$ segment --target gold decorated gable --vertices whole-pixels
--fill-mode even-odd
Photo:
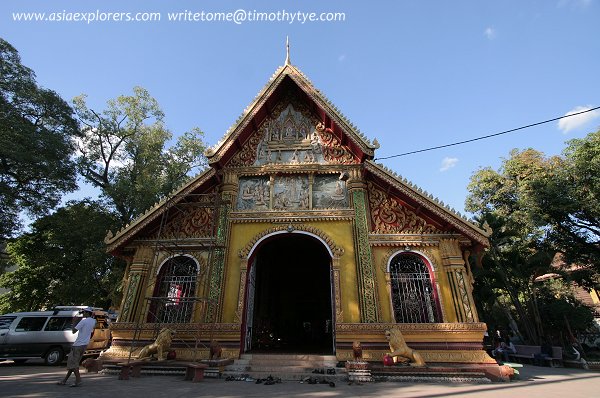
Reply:
[[[232,157],[227,166],[236,167],[261,166],[271,164],[346,164],[359,163],[346,146],[342,145],[341,140],[316,117],[309,110],[305,103],[294,96],[290,94],[282,98],[271,113],[250,136],[240,150]]]
[[[367,184],[368,190],[370,213],[373,232],[381,234],[407,233],[410,234],[438,234],[443,232],[440,229],[428,222],[423,218],[419,216],[404,203],[400,199],[388,194],[382,189],[370,181]]]
[[[209,237],[215,234],[211,229],[214,209],[206,207],[188,207],[179,211],[166,225],[161,233],[161,239],[194,238]]]

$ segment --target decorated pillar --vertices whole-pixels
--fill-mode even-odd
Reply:
[[[123,297],[119,318],[119,322],[135,322],[142,319],[146,314],[139,313],[144,307],[144,298],[145,286],[152,257],[152,252],[150,248],[142,245],[138,249],[129,267],[129,273],[124,291],[125,293]]]
[[[377,288],[375,271],[369,239],[369,229],[367,207],[367,195],[366,186],[362,180],[360,170],[356,169],[352,169],[348,187],[350,192],[355,213],[354,228],[355,243],[357,256],[358,292],[361,316],[361,322],[366,323],[376,323],[380,320]]]
[[[243,258],[242,256],[240,264],[240,279],[239,288],[238,303],[236,313],[236,317],[239,323],[242,323],[243,317],[244,304],[246,296],[246,283],[248,267],[248,258]]]
[[[340,323],[344,322],[343,315],[341,300],[340,265],[340,258],[338,253],[336,252],[332,260],[332,281],[334,288],[335,312],[335,323]]]
[[[214,239],[212,256],[209,256],[210,262],[210,277],[207,308],[205,322],[210,323],[219,321],[221,317],[223,299],[224,283],[225,257],[225,250],[229,232],[229,222],[228,217],[232,204],[236,197],[238,186],[237,175],[230,173],[224,173],[220,196],[215,198],[216,202],[214,220],[216,229]]]
[[[465,264],[460,248],[459,242],[455,239],[442,239],[439,244],[442,261],[452,293],[452,298],[458,322],[479,322],[472,295],[471,283],[470,276],[466,273]]]

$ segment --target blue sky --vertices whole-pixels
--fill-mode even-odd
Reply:
[[[215,145],[285,59],[285,38],[290,37],[292,62],[370,139],[377,138],[381,145],[375,156],[381,157],[469,139],[560,116],[572,111],[600,105],[600,0],[412,1],[388,1],[310,0],[294,1],[210,0],[79,1],[3,0],[0,4],[0,36],[17,48],[24,64],[36,71],[38,83],[59,93],[66,101],[86,92],[91,107],[102,110],[107,99],[130,93],[135,85],[147,88],[166,112],[166,124],[176,136],[196,126],[205,131],[207,144]],[[560,154],[566,140],[584,136],[600,127],[600,111],[581,118],[548,124],[476,143],[380,161],[462,213],[470,175],[483,166],[497,167],[511,149],[532,147],[548,154]],[[238,24],[231,22],[169,22],[167,13],[186,12],[224,13],[245,10],[247,16],[259,12],[286,14],[309,13],[344,13],[344,22],[248,21]],[[14,12],[96,13],[114,12],[161,12],[161,22],[14,22]]]

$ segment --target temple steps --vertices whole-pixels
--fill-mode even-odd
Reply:
[[[234,364],[230,365],[225,368],[224,376],[236,379],[244,378],[259,379],[265,379],[271,376],[281,379],[283,381],[300,381],[310,377],[320,379],[334,380],[346,379],[345,368],[336,368],[337,361],[335,355],[293,354],[243,354],[240,358],[234,361]]]

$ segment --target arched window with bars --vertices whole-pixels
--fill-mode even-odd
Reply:
[[[199,272],[196,261],[190,257],[186,256],[175,256],[164,263],[158,273],[148,316],[148,322],[159,323],[186,323],[190,322],[193,310],[197,276]]]
[[[391,296],[395,322],[400,323],[436,323],[441,321],[441,313],[437,295],[429,268],[422,257],[414,253],[399,253],[392,258],[390,262],[389,268],[391,287]]]

